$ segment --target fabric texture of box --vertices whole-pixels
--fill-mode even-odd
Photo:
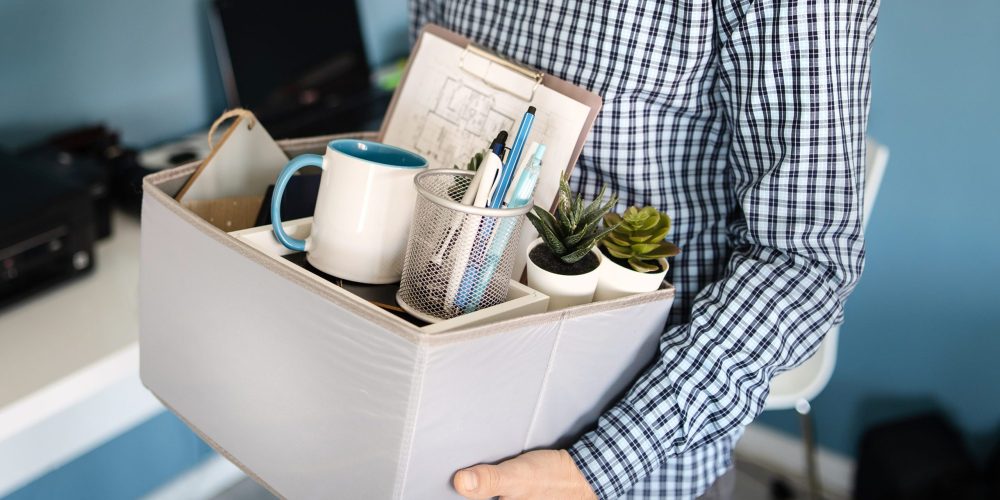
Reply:
[[[455,470],[476,463],[498,461],[528,449],[565,446],[594,424],[601,412],[617,401],[642,369],[653,359],[673,297],[673,288],[665,284],[660,291],[438,334],[428,334],[337,287],[310,280],[209,224],[171,198],[196,168],[190,165],[151,175],[144,183],[140,293],[140,354],[142,382],[209,443],[277,495],[292,498],[458,498],[449,483]],[[331,137],[280,142],[289,156],[322,150]]]

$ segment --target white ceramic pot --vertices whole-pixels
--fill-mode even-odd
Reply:
[[[543,241],[539,237],[528,246],[527,273],[528,286],[549,296],[548,311],[563,309],[573,306],[592,302],[595,290],[598,282],[600,266],[587,273],[579,275],[562,275],[548,271],[536,265],[530,257],[530,252]],[[604,260],[600,251],[595,247],[593,252],[600,262]]]
[[[658,261],[663,271],[655,273],[641,273],[620,265],[609,258],[603,258],[599,267],[599,278],[593,301],[609,300],[635,294],[649,292],[657,290],[664,279],[669,268],[666,259],[662,258]]]

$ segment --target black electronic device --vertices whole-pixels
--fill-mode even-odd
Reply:
[[[266,0],[213,0],[210,22],[213,39],[229,106],[251,109],[276,139],[375,129],[383,116],[392,95],[372,86],[358,12],[354,0],[292,0],[281,2]]]
[[[93,209],[96,239],[102,239],[112,236],[112,178],[110,165],[97,158],[72,154],[50,146],[17,154],[17,158],[24,164],[33,164],[51,178],[64,179],[84,187],[89,196]]]
[[[853,498],[857,500],[931,500],[944,499],[965,500],[997,498],[988,493],[990,486],[979,470],[975,459],[968,449],[965,440],[954,425],[942,414],[934,412],[905,417],[882,423],[865,430],[858,448],[858,459]]]
[[[139,214],[141,199],[141,178],[156,171],[145,168],[138,162],[136,151],[121,144],[118,132],[100,124],[95,124],[64,130],[35,145],[19,151],[17,156],[24,161],[31,161],[39,168],[44,168],[50,175],[85,184],[91,197],[95,210],[95,220],[98,240],[110,236],[112,229],[112,202],[116,201],[119,207],[131,213]]]
[[[285,188],[284,195],[281,200],[280,214],[284,220],[291,220],[313,216],[320,185],[320,175],[295,175],[290,178]],[[254,226],[271,225],[271,209],[274,185],[272,184],[266,189]]]
[[[4,180],[0,185],[0,308],[58,283],[90,271],[94,267],[95,208],[88,184],[58,173],[64,166],[35,158],[14,156],[0,151],[0,171]]]

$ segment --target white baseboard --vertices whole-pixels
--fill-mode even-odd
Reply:
[[[755,423],[748,427],[736,447],[735,453],[736,459],[752,463],[785,477],[802,485],[806,484],[806,468],[803,443],[799,437],[786,434]],[[851,458],[833,451],[821,447],[817,449],[817,464],[821,486],[826,496],[834,498],[850,498],[853,487],[853,481],[855,469],[855,461]]]
[[[141,384],[139,377],[137,344],[133,344],[0,410],[0,498],[5,496],[162,412],[165,408]]]
[[[243,472],[223,457],[218,455],[214,455],[198,466],[146,496],[142,500],[206,500],[214,497],[246,478]]]

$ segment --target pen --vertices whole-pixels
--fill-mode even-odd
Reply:
[[[503,207],[509,206],[519,184],[525,167],[533,161],[536,152],[539,145],[537,142],[532,142],[528,147],[524,155],[524,158],[517,167],[512,178],[512,188],[509,189],[503,201]]]
[[[456,304],[466,313],[473,312],[479,308],[479,303],[487,290],[502,257],[504,251],[512,235],[515,218],[505,218],[501,223],[487,253],[485,260],[485,266],[467,300],[460,300],[461,304]],[[530,149],[534,153],[525,161],[528,165],[524,167],[518,176],[509,203],[509,208],[517,208],[522,207],[531,202],[541,168],[541,161],[547,147],[533,143]]]
[[[546,146],[532,143],[532,154],[529,163],[519,175],[509,203],[509,208],[519,208],[524,206],[531,201],[533,194],[540,172],[542,159],[546,150]]]
[[[466,290],[469,289],[465,275],[470,258],[469,251],[474,249],[481,244],[479,238],[482,234],[482,223],[473,223],[474,218],[465,218],[459,217],[458,222],[451,231],[458,234],[455,246],[459,253],[454,256],[454,266],[448,285],[446,295],[448,303],[458,303],[468,295]],[[488,202],[495,190],[502,166],[501,160],[495,152],[498,148],[502,150],[507,133],[503,130],[491,146],[491,150],[486,152],[477,174],[481,178],[471,205],[482,208],[486,207]]]
[[[503,167],[497,188],[488,205],[491,208],[500,208],[510,186],[514,172],[520,159],[524,144],[531,129],[535,115],[536,107],[530,106],[526,112],[520,124],[509,154]]]
[[[477,195],[482,196],[481,200],[486,200],[494,185],[496,174],[496,162],[491,160],[489,166],[485,157],[479,168],[467,187],[460,203],[466,205],[474,205],[477,199]],[[440,266],[443,262],[444,256],[454,243],[454,239],[458,233],[461,217],[458,217],[448,230],[446,235],[439,244],[437,250],[431,260]],[[499,150],[502,154],[508,135],[507,131],[501,131],[489,146],[489,150],[495,152]],[[483,194],[479,195],[480,187],[483,183],[483,179],[489,174],[486,184],[487,187]],[[480,206],[485,206],[485,201],[480,201]],[[489,157],[489,152],[485,155]]]
[[[504,155],[504,151],[506,147],[506,141],[508,137],[507,131],[501,131],[494,140],[491,144],[489,148],[492,151],[502,160]]]
[[[461,201],[465,205],[470,205],[474,204],[475,199],[487,169],[482,168],[485,163],[485,158],[481,164],[475,175],[470,182]],[[505,131],[501,131],[492,142],[488,149],[498,156],[499,158],[505,147],[505,143],[509,133]],[[490,181],[492,188],[492,178]]]
[[[494,192],[497,187],[502,165],[500,158],[492,150],[486,153],[479,170],[482,172],[482,178],[477,188],[477,192],[472,205],[478,207],[486,207]]]

